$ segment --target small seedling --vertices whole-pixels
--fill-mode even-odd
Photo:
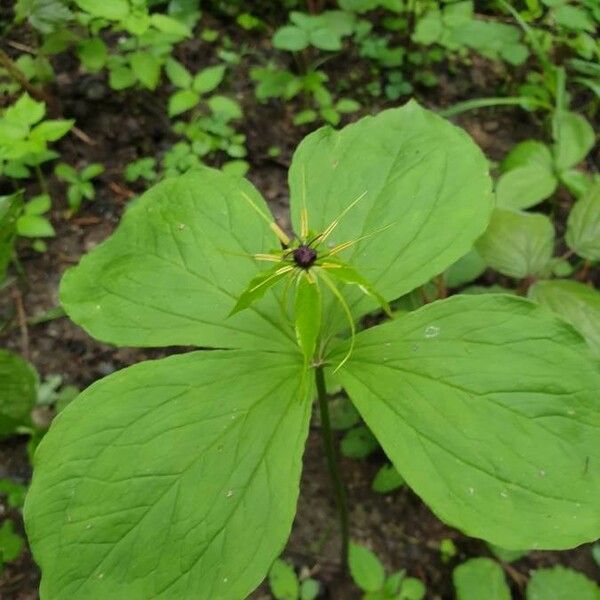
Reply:
[[[310,577],[300,579],[290,564],[281,559],[277,559],[273,564],[269,572],[268,578],[271,592],[276,600],[315,600],[319,594],[321,586],[318,581]]]
[[[55,168],[55,175],[62,181],[68,184],[67,191],[67,199],[72,214],[76,213],[79,209],[83,200],[92,201],[95,199],[95,189],[92,180],[104,172],[103,165],[96,163],[90,164],[79,171],[66,163],[59,163]]]
[[[356,584],[364,593],[363,600],[421,600],[425,597],[426,589],[422,581],[416,578],[406,576],[406,572],[402,570],[386,577],[385,568],[374,553],[364,546],[351,542],[349,552],[349,567],[351,576]]]
[[[73,126],[74,120],[45,120],[46,108],[44,103],[33,100],[28,94],[23,94],[14,104],[6,109],[0,118],[0,173],[12,178],[18,179],[29,178],[32,167],[38,176],[41,186],[45,189],[45,183],[41,174],[40,165],[57,157],[57,153],[49,150],[48,145],[64,136]]]

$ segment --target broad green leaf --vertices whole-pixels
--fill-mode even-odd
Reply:
[[[527,140],[514,146],[506,156],[501,163],[501,169],[503,173],[520,167],[536,166],[542,169],[548,170],[552,170],[553,164],[553,160],[552,155],[548,147],[543,143],[533,140]]]
[[[496,185],[497,206],[501,207],[521,209],[532,207],[552,195],[557,186],[558,182],[552,171],[542,167],[532,165],[511,170],[502,175]]]
[[[30,414],[36,400],[36,393],[38,381],[36,372],[31,365],[19,356],[7,350],[0,350],[0,437],[14,433],[16,428],[23,425],[31,425]]]
[[[184,89],[175,93],[169,98],[168,111],[169,116],[173,117],[189,110],[195,107],[199,103],[200,99],[199,95],[192,90]]]
[[[404,480],[392,464],[384,464],[378,471],[372,483],[372,490],[379,493],[388,493],[400,487],[404,484]]]
[[[261,272],[250,280],[244,291],[240,295],[235,305],[229,315],[233,315],[251,306],[257,301],[263,297],[268,290],[284,278],[291,276],[291,272],[294,267],[288,264],[277,263],[272,267]]]
[[[550,569],[541,569],[534,571],[528,583],[526,591],[526,600],[600,600],[600,589],[597,584],[589,579],[583,574],[571,569],[557,566]]]
[[[505,209],[495,209],[488,228],[485,233],[477,242],[475,247],[488,266],[498,271],[504,275],[519,279],[540,274],[551,260],[554,248],[554,228],[551,221],[546,215],[522,212]]]
[[[358,333],[354,353],[338,374],[346,391],[399,473],[444,522],[508,549],[537,548],[565,549],[600,537],[600,514],[597,509],[600,490],[600,445],[597,437],[600,426],[600,369],[582,339],[572,328],[540,306],[518,297],[495,295],[469,296],[458,295],[398,317],[392,322]],[[331,357],[332,365],[347,351],[343,346]]]
[[[77,53],[83,65],[87,71],[94,73],[98,72],[105,66],[108,56],[108,52],[105,42],[99,37],[93,37],[91,38],[82,40],[77,47]]]
[[[55,236],[55,231],[49,220],[45,217],[34,214],[23,214],[16,220],[16,226],[17,234],[21,236],[30,238],[49,237]]]
[[[302,580],[300,587],[300,600],[316,600],[320,593],[321,587],[318,581],[312,578]]]
[[[116,90],[120,90],[128,88],[134,85],[136,81],[136,76],[131,68],[124,66],[119,66],[110,69],[109,78],[109,84],[112,89]]]
[[[511,594],[502,569],[498,563],[488,558],[473,558],[454,568],[452,576],[457,600],[497,600],[511,600]]]
[[[269,572],[269,582],[272,593],[276,600],[297,600],[299,595],[299,586],[298,579],[294,570],[288,563],[278,558],[273,564]]]
[[[501,547],[497,546],[493,544],[487,544],[490,550],[499,560],[503,562],[510,563],[520,559],[527,555],[529,552],[526,550],[507,550]]]
[[[560,171],[567,169],[581,162],[592,148],[595,142],[595,134],[594,130],[587,120],[582,116],[578,114],[566,111],[555,111],[553,119],[553,134],[555,141],[553,149],[555,165],[557,170]]]
[[[529,297],[549,308],[572,325],[587,341],[592,350],[600,357],[600,292],[592,287],[572,280],[554,280],[550,281],[537,281],[529,290]]]
[[[40,194],[27,202],[24,208],[24,213],[31,215],[39,215],[43,214],[48,211],[51,207],[51,197],[47,194]]]
[[[0,566],[5,561],[11,561],[17,558],[21,554],[24,544],[23,538],[14,531],[13,523],[10,519],[6,519],[0,528]]]
[[[377,440],[368,428],[363,425],[351,429],[347,432],[341,441],[340,446],[341,452],[345,457],[360,459],[365,458],[379,448]]]
[[[41,123],[33,128],[30,135],[32,139],[37,139],[45,141],[55,141],[63,137],[72,127],[75,121],[73,120],[49,120]]]
[[[44,116],[46,112],[46,107],[44,102],[33,100],[27,93],[23,93],[15,103],[4,111],[3,117],[6,121],[17,124],[21,124],[32,125],[40,121]]]
[[[565,3],[557,7],[552,11],[552,15],[557,23],[558,24],[575,31],[586,30],[584,31],[594,32],[596,26],[593,20],[584,8],[570,5]]]
[[[579,198],[585,194],[598,180],[597,176],[593,178],[589,173],[576,169],[570,169],[560,173],[560,180],[561,182],[575,198]]]
[[[156,346],[185,345],[295,351],[296,343],[290,326],[282,321],[280,306],[275,296],[269,294],[242,314],[227,317],[248,282],[261,270],[249,254],[267,252],[278,245],[276,236],[256,212],[255,207],[267,215],[269,210],[260,195],[248,181],[227,176],[216,170],[204,168],[162,182],[147,192],[130,207],[116,231],[109,239],[83,258],[78,266],[67,271],[61,286],[61,300],[69,316],[97,339],[124,346]]]
[[[385,580],[385,572],[383,566],[375,554],[367,548],[361,545],[351,542],[349,548],[349,567],[351,575],[356,584],[363,590],[369,592],[377,591],[383,587]]]
[[[301,276],[298,281],[296,292],[294,311],[296,336],[300,347],[304,355],[306,361],[311,361],[314,355],[321,326],[321,296],[316,279],[309,280],[309,276]]]
[[[84,181],[88,181],[98,176],[103,173],[105,169],[103,165],[98,163],[93,163],[88,165],[81,170],[80,177]]]
[[[230,98],[219,95],[214,95],[208,99],[207,103],[212,113],[218,118],[227,122],[233,119],[237,119],[243,116],[242,110],[238,102]]]
[[[8,265],[12,257],[13,248],[16,236],[16,221],[22,209],[23,204],[22,193],[18,192],[8,196],[0,196],[0,284],[5,278]]]
[[[56,176],[60,179],[66,182],[74,184],[78,184],[78,177],[76,169],[70,165],[61,162],[56,165],[54,171]]]
[[[486,264],[475,249],[471,249],[466,255],[462,257],[447,269],[445,275],[446,285],[450,288],[454,288],[459,287],[476,279],[483,274],[486,268]]]
[[[154,90],[157,86],[160,79],[161,64],[157,58],[147,51],[139,51],[132,53],[129,57],[131,67],[137,78],[147,89]]]
[[[165,64],[165,71],[171,83],[179,88],[185,89],[190,87],[192,83],[192,77],[189,71],[180,62],[170,57]]]
[[[342,47],[340,36],[327,27],[322,27],[309,32],[309,43],[316,48],[327,51],[336,51],[341,49]]]
[[[5,496],[8,506],[12,508],[22,508],[24,501],[27,488],[24,484],[18,483],[8,479],[0,479],[0,495]]]
[[[358,198],[356,205],[348,211],[328,240],[332,245],[372,234],[339,255],[343,261],[350,264],[388,301],[397,298],[431,279],[467,253],[486,227],[492,206],[491,183],[487,171],[487,161],[466,133],[412,101],[400,108],[384,111],[373,117],[367,117],[338,131],[325,126],[306,137],[295,152],[289,174],[292,220],[298,232],[302,205],[307,205],[310,229],[321,232]],[[357,291],[347,296],[357,316],[374,307],[375,303]],[[336,307],[324,320],[332,331],[346,325],[333,317],[339,312]]]
[[[301,51],[309,45],[309,36],[307,32],[295,26],[285,26],[276,31],[271,40],[274,47],[279,49],[291,51]]]
[[[153,13],[150,17],[150,21],[153,26],[160,31],[169,34],[182,37],[182,38],[191,36],[191,32],[188,26],[182,22],[174,18],[164,14],[158,13]]]
[[[423,600],[425,597],[427,591],[424,583],[419,579],[412,577],[406,577],[402,582],[400,594],[397,600]]]
[[[575,203],[570,212],[567,223],[567,229],[565,240],[569,247],[579,255],[589,260],[595,261],[600,260],[600,182],[595,184]]]
[[[93,16],[115,21],[123,20],[129,15],[129,4],[128,0],[74,0],[79,7],[79,8]]]
[[[253,351],[217,351],[191,353],[139,364],[116,373],[92,385],[58,415],[36,452],[34,476],[24,509],[28,538],[42,574],[41,598],[192,598],[199,599],[244,598],[260,583],[287,540],[296,508],[302,455],[309,424],[312,389],[297,357]]]
[[[204,69],[197,74],[195,76],[192,84],[193,90],[199,94],[203,94],[214,90],[221,82],[225,74],[225,65],[218,65],[210,67]]]

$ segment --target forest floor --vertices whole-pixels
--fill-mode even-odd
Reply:
[[[0,319],[12,322],[0,335],[0,346],[19,352],[33,363],[42,377],[60,373],[65,383],[83,388],[111,372],[146,359],[164,356],[183,349],[173,348],[156,350],[117,348],[97,342],[65,317],[21,328],[18,313],[21,306],[27,318],[40,316],[59,304],[58,289],[62,273],[114,230],[127,203],[144,189],[125,182],[123,172],[126,164],[141,156],[157,156],[174,142],[160,92],[112,92],[103,76],[77,74],[77,61],[62,57],[66,64],[54,65],[59,76],[50,90],[57,101],[54,111],[77,121],[78,128],[86,134],[86,141],[71,135],[57,145],[64,161],[70,164],[102,163],[107,171],[98,179],[96,200],[85,204],[75,218],[66,219],[65,187],[49,176],[50,191],[55,202],[51,218],[58,235],[49,240],[47,252],[40,254],[23,245],[18,251],[24,274],[13,287],[0,295]],[[352,538],[369,545],[390,569],[403,568],[426,583],[428,599],[452,599],[452,567],[469,557],[491,555],[485,544],[444,525],[407,487],[383,496],[370,490],[372,478],[385,459],[381,453],[364,460],[343,459],[342,470],[349,492]],[[299,508],[284,556],[301,571],[310,573],[324,585],[322,598],[349,600],[361,597],[356,587],[340,574],[338,533],[333,500],[317,425],[312,427],[306,451]],[[249,177],[263,194],[285,227],[288,196],[286,174],[293,149],[308,130],[292,126],[292,112],[281,103],[257,104],[249,77],[237,76],[233,92],[246,111],[242,131],[247,135]],[[464,127],[491,159],[499,160],[513,144],[532,136],[540,138],[543,125],[537,117],[514,107],[468,113],[454,121]],[[494,63],[473,57],[472,64],[451,77],[440,67],[440,85],[432,90],[418,89],[415,96],[427,107],[439,108],[470,97],[487,96],[500,79],[510,76]],[[570,566],[597,580],[600,574],[587,545],[568,552],[534,552],[504,568],[516,598],[522,598],[527,574],[532,569],[555,564]],[[7,565],[0,579],[1,600],[36,599],[39,573],[28,551],[16,561]],[[25,438],[12,438],[0,444],[0,477],[27,483],[31,473]],[[205,46],[201,41],[185,42],[180,59],[196,68],[206,65]],[[444,564],[439,548],[441,539],[452,538],[459,552]],[[344,72],[346,65],[333,60],[326,66],[330,76]],[[283,152],[275,159],[267,153],[270,146],[279,146]],[[239,43],[253,44],[252,36],[236,30],[230,35],[249,35]],[[251,598],[271,598],[264,586]],[[19,516],[5,508],[0,519]],[[374,105],[362,112],[375,112],[381,107]],[[481,282],[493,283],[488,273]]]

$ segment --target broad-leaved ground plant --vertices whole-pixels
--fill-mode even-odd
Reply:
[[[33,555],[42,567],[41,598],[244,599],[261,581],[287,541],[295,512],[304,446],[315,397],[319,406],[325,451],[342,517],[343,547],[347,544],[347,512],[329,424],[326,383],[333,372],[406,483],[448,524],[508,549],[572,547],[600,537],[600,452],[599,369],[582,338],[570,326],[529,300],[507,295],[453,296],[359,332],[362,315],[385,306],[441,273],[467,252],[486,228],[492,208],[491,184],[484,156],[464,132],[413,102],[335,131],[327,127],[310,134],[296,150],[289,173],[291,214],[295,235],[284,232],[273,222],[265,202],[250,182],[207,168],[159,183],[131,206],[116,232],[63,277],[61,301],[72,319],[101,341],[130,346],[194,345],[204,349],[132,366],[91,385],[58,416],[37,450],[32,484],[24,510]]]

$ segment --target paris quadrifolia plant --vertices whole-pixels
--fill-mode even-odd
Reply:
[[[292,234],[275,223],[264,200],[248,181],[206,168],[163,181],[132,204],[115,233],[64,275],[60,297],[69,317],[97,339],[117,345],[150,347],[197,346],[200,350],[136,364],[93,384],[59,414],[36,452],[33,481],[25,505],[26,526],[33,553],[42,570],[42,599],[242,599],[258,586],[285,545],[295,515],[303,452],[315,401],[340,518],[342,553],[347,552],[349,524],[346,497],[332,441],[326,388],[330,377],[342,386],[406,483],[448,524],[507,549],[562,549],[600,538],[600,367],[583,340],[571,327],[532,301],[509,295],[457,295],[410,312],[386,316],[395,300],[440,274],[467,253],[486,228],[493,205],[487,162],[469,136],[448,122],[413,102],[335,131],[327,126],[309,135],[295,151],[289,175]],[[378,325],[364,329],[364,315],[376,312]]]

